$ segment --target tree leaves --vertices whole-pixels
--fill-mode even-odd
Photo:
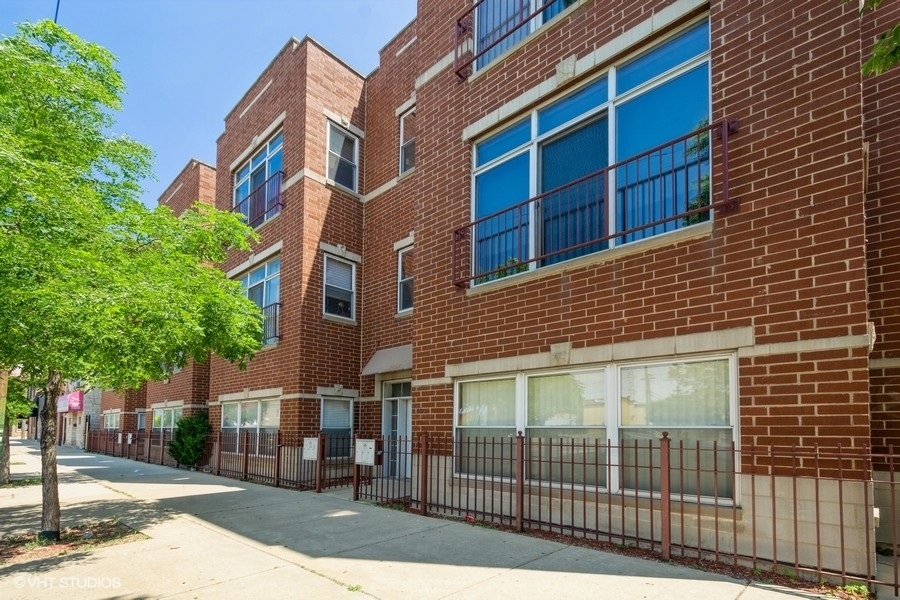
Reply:
[[[0,41],[0,326],[0,364],[21,366],[25,373],[39,379],[54,371],[104,387],[126,388],[167,376],[167,371],[191,358],[204,361],[211,351],[236,362],[246,361],[259,348],[262,320],[259,308],[245,297],[237,282],[227,280],[215,264],[224,260],[230,248],[247,249],[254,233],[236,216],[200,204],[179,217],[166,207],[149,210],[139,203],[140,183],[150,172],[152,151],[132,139],[111,133],[125,87],[111,52],[85,41],[49,21],[20,25],[17,35]]]

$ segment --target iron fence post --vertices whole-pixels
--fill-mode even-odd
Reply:
[[[249,465],[249,431],[245,430],[242,435],[242,449],[243,453],[242,460],[242,479],[248,479]]]
[[[274,437],[274,445],[275,443],[274,452],[274,487],[280,487],[281,456],[281,447],[280,430],[275,432]]]
[[[215,474],[218,476],[221,472],[220,464],[221,466],[221,455],[222,451],[221,440],[221,429],[216,431],[216,447],[215,454],[216,458],[215,467]]]
[[[359,501],[360,473],[360,466],[354,458],[353,471],[353,480],[352,484],[353,488],[353,501]],[[353,438],[355,447],[356,441],[358,438],[358,434],[354,434]]]
[[[428,450],[428,433],[421,434],[420,451],[419,485],[420,487],[420,512],[423,516],[428,514],[427,506],[428,502],[428,479],[429,475],[428,470],[429,455]]]
[[[663,431],[663,436],[660,441],[660,458],[661,530],[661,552],[663,560],[669,560],[671,556],[671,516],[670,453],[671,441],[668,437],[668,432]]]
[[[316,493],[321,493],[323,489],[324,485],[325,457],[326,459],[326,437],[323,431],[318,433],[318,441],[316,465]]]
[[[517,531],[521,532],[524,528],[523,523],[524,501],[524,438],[523,432],[519,431],[516,438],[516,484],[515,488],[516,500],[516,509],[515,526]]]

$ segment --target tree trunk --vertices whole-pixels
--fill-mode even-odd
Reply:
[[[0,367],[0,424],[4,424],[4,433],[6,430],[7,414],[7,397],[9,370]],[[9,444],[8,435],[4,435],[2,443],[0,446],[0,484],[4,484],[9,483],[10,471]]]
[[[5,419],[2,435],[2,447],[3,449],[2,458],[0,458],[0,483],[8,483],[10,479],[10,438],[11,422],[9,419]]]
[[[60,511],[57,468],[57,448],[56,444],[57,428],[57,400],[62,392],[63,381],[60,372],[51,371],[44,388],[44,405],[40,413],[41,427],[40,441],[42,464],[42,511],[41,530],[39,534],[40,539],[56,541],[60,539]]]

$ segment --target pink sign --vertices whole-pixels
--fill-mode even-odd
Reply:
[[[72,411],[79,411],[83,410],[83,405],[84,395],[83,391],[77,391],[58,397],[57,411],[61,413]]]

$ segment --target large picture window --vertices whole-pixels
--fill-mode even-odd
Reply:
[[[456,463],[459,472],[511,477],[510,445],[504,442],[523,430],[526,438],[526,475],[534,480],[659,492],[659,473],[650,466],[659,464],[659,441],[664,430],[672,441],[672,467],[691,470],[692,475],[672,484],[672,491],[701,496],[732,497],[734,481],[722,475],[734,469],[731,447],[736,437],[735,419],[734,360],[731,356],[660,362],[610,365],[548,373],[520,373],[496,379],[457,382],[455,428],[458,455]],[[607,457],[607,440],[610,444],[613,455]]]
[[[176,407],[156,408],[152,409],[152,429],[155,431],[165,430],[170,431],[174,430],[178,422],[182,417],[182,407]]]
[[[280,422],[280,400],[273,399],[222,403],[222,420],[221,427],[223,434],[223,448],[229,451],[238,451],[240,447],[243,432],[248,433],[252,452],[265,455],[275,455],[274,435],[278,430]]]
[[[475,144],[473,182],[473,273],[486,275],[475,280],[477,284],[531,268],[537,268],[679,228],[708,218],[708,213],[700,213],[693,219],[673,218],[693,207],[709,205],[710,173],[708,142],[703,138],[666,147],[666,143],[709,125],[710,109],[709,26],[705,20],[624,63],[611,68],[608,73]],[[608,169],[636,156],[642,157],[615,169]]]

